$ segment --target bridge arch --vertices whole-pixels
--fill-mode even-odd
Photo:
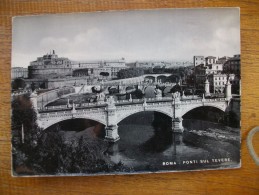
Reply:
[[[144,78],[145,82],[146,80],[151,81],[153,81],[150,83],[154,83],[156,80],[156,76],[148,75],[149,76],[145,76]]]
[[[151,109],[153,110],[148,109],[150,110],[142,110],[131,112],[125,114],[121,117],[118,117],[117,124],[118,124],[122,121],[128,117],[129,117],[135,114],[143,112],[158,112],[166,115],[172,118],[173,117],[171,113],[164,111],[156,109]]]
[[[181,115],[183,116],[189,112],[196,109],[196,108],[209,107],[218,108],[216,109],[220,110],[225,113],[226,109],[225,107],[223,108],[222,106],[214,105],[196,105],[189,107],[182,112]]]
[[[44,121],[44,123],[41,123],[39,120],[39,126],[43,128],[43,130],[45,130],[50,127],[60,122],[68,120],[78,119],[82,119],[95,121],[106,126],[106,121],[99,119],[101,118],[89,117],[76,116],[72,118],[70,117],[59,118],[55,120],[52,120]]]
[[[206,118],[210,119],[208,120],[213,120],[217,118],[217,117],[222,118],[223,116],[223,119],[226,112],[226,109],[220,106],[210,105],[205,105],[203,106],[193,106],[193,107],[188,109],[183,112],[182,113],[182,118],[183,118],[187,117],[186,119],[192,119],[194,115],[195,116],[198,116],[203,118],[198,120],[207,120]],[[213,115],[213,116],[208,114],[211,112],[215,113]],[[202,108],[202,111],[197,110],[200,108]],[[194,112],[194,113],[191,113],[193,110]],[[195,115],[198,113],[199,113],[199,115]],[[186,116],[189,114],[189,117]],[[196,112],[196,114],[194,114],[195,112]],[[191,115],[191,118],[188,118],[190,117]],[[212,109],[214,110],[211,110]]]
[[[167,78],[167,76],[165,75],[159,75],[158,77],[157,75],[157,80],[162,83],[165,83]]]

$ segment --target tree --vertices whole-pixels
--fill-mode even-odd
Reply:
[[[143,92],[139,89],[138,89],[131,94],[133,95],[138,99],[142,99],[144,96]]]
[[[142,68],[130,68],[128,69],[123,69],[118,72],[118,78],[122,79],[126,78],[130,78],[137,77],[144,75],[144,69]]]
[[[170,75],[170,76],[166,78],[166,82],[176,83],[179,82],[179,76],[177,75]]]
[[[33,92],[36,88],[36,85],[33,81],[31,85],[31,89]]]
[[[165,73],[165,67],[163,66],[164,67],[156,66],[153,68],[153,72],[157,74]]]
[[[21,88],[21,89],[25,88],[26,84],[24,80],[25,79],[20,78],[16,78],[12,83],[12,88],[13,90],[17,90]]]
[[[180,92],[182,96],[182,91],[181,86],[177,84],[178,85],[176,85],[171,89],[170,93],[174,93],[178,91],[179,92]]]
[[[153,74],[153,70],[152,67],[151,67],[144,69],[144,74]]]
[[[83,136],[76,139],[65,139],[64,134],[58,125],[43,131],[38,126],[36,122],[37,116],[33,109],[28,95],[14,97],[12,104],[12,132],[13,166],[14,174],[41,174],[74,173],[112,172],[113,171],[130,171],[130,169],[126,167],[121,163],[110,163],[104,155],[104,151],[108,149],[108,144],[101,139],[87,139]],[[24,130],[25,136],[24,143],[21,142],[21,126],[24,125]],[[26,171],[20,172],[17,171],[20,166],[24,166]]]
[[[38,126],[36,122],[37,117],[35,112],[33,109],[28,95],[24,95],[22,96],[18,96],[13,99],[12,104],[12,138],[13,160],[14,174],[20,174],[16,172],[16,168],[22,165],[28,167],[34,162],[34,156],[37,152],[36,153],[36,148],[40,138],[42,130]],[[23,126],[24,132],[24,139],[22,142],[22,135],[21,130]]]
[[[186,81],[187,85],[192,86],[196,85],[195,84],[195,75],[193,74],[189,75],[188,74]]]

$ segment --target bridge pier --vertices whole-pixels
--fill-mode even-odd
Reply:
[[[173,118],[172,121],[172,131],[176,133],[183,133],[184,129],[182,123],[182,118],[180,117],[176,117],[178,118]]]
[[[157,76],[154,76],[154,83],[157,83]]]
[[[105,135],[106,133],[105,138],[106,140],[111,142],[115,142],[119,140],[120,138],[118,134],[118,126],[116,125],[109,125],[111,126],[106,126],[105,129]]]

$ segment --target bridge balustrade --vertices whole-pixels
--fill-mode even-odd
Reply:
[[[153,98],[139,99],[125,100],[121,100],[115,101],[116,106],[117,106],[122,103],[132,103],[132,104],[136,103],[140,103],[144,102],[145,99],[147,103],[152,103],[152,105],[158,104],[159,105],[163,103],[160,101],[171,101],[174,99],[171,97],[163,97],[161,98]],[[222,101],[226,101],[226,99],[224,98],[215,98],[213,99],[182,99],[180,102],[183,104],[195,103],[200,102],[213,102]],[[108,104],[104,102],[96,102],[94,103],[90,103],[74,104],[75,108],[91,107],[98,106],[103,105],[101,106],[105,106]],[[39,111],[58,110],[67,109],[71,109],[72,107],[73,106],[68,107],[67,105],[60,105],[56,106],[49,106],[42,108],[39,109]]]
[[[11,93],[11,96],[16,96],[25,94],[33,92],[30,90],[27,90],[23,91],[15,92]]]
[[[39,116],[45,118],[45,117],[60,116],[61,114],[65,114],[65,116],[70,116],[72,112],[73,113],[72,109],[71,111],[64,111],[60,110],[60,111],[45,113],[39,113]],[[85,109],[81,110],[77,110],[77,113],[96,111],[101,111],[105,109],[98,108],[94,108],[94,109],[91,108],[86,110]]]
[[[179,101],[182,103],[180,104],[185,104],[203,102],[211,102],[222,101],[226,101],[226,99],[224,98],[217,98],[213,99],[194,99],[196,100],[188,99],[186,101],[186,99]],[[154,98],[146,98],[146,102],[150,104],[148,105],[159,105],[164,104],[160,101],[165,100],[173,100],[173,98],[169,97],[164,97],[160,99]],[[85,108],[89,107],[93,108],[94,106],[98,106],[103,105],[105,108],[107,105],[107,103],[101,102],[98,102],[94,103],[90,103],[74,104],[75,108],[81,108],[85,107]],[[144,99],[136,99],[132,100],[121,100],[115,101],[116,106],[122,107],[128,105],[122,104],[124,105],[120,105],[120,103],[133,103],[128,106],[133,106],[135,102],[136,103],[144,102]],[[59,105],[57,106],[49,106],[42,108],[39,109],[39,111],[57,110],[68,109],[72,109],[72,106],[68,107],[67,105]],[[100,109],[98,108],[97,108],[95,109]]]

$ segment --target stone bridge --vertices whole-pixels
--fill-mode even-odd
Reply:
[[[162,97],[146,99],[131,99],[127,100],[115,101],[112,96],[105,102],[75,104],[69,105],[54,106],[42,108],[37,108],[37,99],[36,95],[32,95],[31,98],[32,104],[37,113],[37,121],[39,126],[44,130],[49,127],[55,124],[65,120],[74,119],[90,119],[102,123],[105,127],[105,138],[110,141],[115,142],[119,140],[118,127],[119,122],[129,116],[139,112],[148,111],[154,111],[162,113],[172,118],[172,132],[183,132],[182,120],[182,116],[188,112],[196,108],[201,107],[207,106],[214,107],[226,112],[228,108],[229,99],[227,98],[208,99],[202,98],[194,100],[189,97],[182,97],[178,96],[170,97]]]
[[[146,74],[142,76],[144,79],[144,80],[149,79],[149,80],[151,79],[153,83],[159,83],[163,81],[161,80],[164,80],[168,77],[172,75],[173,74],[168,74],[164,73],[166,74]]]
[[[161,81],[163,78],[165,79],[173,74],[169,74],[165,73],[163,74],[145,74],[141,76],[129,78],[114,80],[107,81],[99,83],[101,84],[99,85],[106,86],[114,86],[118,85],[123,86],[135,85],[139,85],[143,83],[146,79],[150,80],[151,79],[153,83],[161,83]]]

